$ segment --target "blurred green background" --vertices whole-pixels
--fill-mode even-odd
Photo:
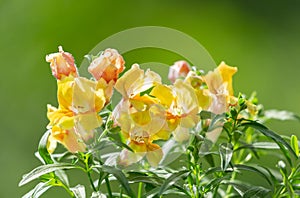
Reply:
[[[134,0],[128,1],[76,0],[27,0],[0,0],[0,46],[1,68],[0,76],[1,106],[1,174],[0,197],[19,197],[29,190],[33,184],[18,188],[18,184],[23,174],[29,171],[40,163],[34,156],[40,138],[44,132],[47,124],[46,111],[46,104],[50,103],[56,106],[56,81],[52,76],[49,68],[49,64],[45,62],[45,55],[52,52],[57,52],[57,45],[63,45],[65,50],[73,54],[79,66],[85,55],[100,41],[113,34],[126,29],[141,26],[163,26],[173,28],[183,32],[198,40],[208,51],[218,64],[224,59],[229,65],[238,66],[239,72],[234,78],[234,86],[236,93],[240,91],[249,95],[252,91],[256,90],[261,103],[267,108],[287,109],[300,115],[300,57],[300,22],[299,1],[232,1],[192,1],[164,0],[140,1]],[[151,49],[142,49],[125,54],[127,63],[164,60],[170,64],[176,61],[175,56],[167,52]],[[296,122],[273,122],[268,125],[276,131],[283,134],[290,134],[295,133],[299,137],[300,124]],[[60,189],[56,188],[51,190],[45,197],[67,197],[66,193]]]

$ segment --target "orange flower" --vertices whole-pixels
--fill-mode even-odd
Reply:
[[[169,68],[168,80],[169,79],[173,84],[175,81],[175,80],[181,77],[186,77],[190,70],[190,68],[189,64],[185,61],[181,60],[183,61],[178,61],[174,63],[174,65]]]
[[[125,67],[124,66],[125,62],[123,58],[118,52],[117,50],[108,48],[104,51],[99,57],[94,60],[93,60],[88,69],[88,70],[93,76],[96,80],[100,80],[101,78],[104,79],[108,84],[111,80],[112,81],[116,82],[118,78],[119,73],[123,71]]]
[[[53,53],[46,56],[46,61],[49,62],[50,62],[50,66],[52,71],[53,76],[59,80],[63,78],[63,77],[70,76],[76,77],[78,76],[77,71],[76,65],[75,65],[73,56],[69,53],[68,52],[64,52],[62,47],[60,45],[59,47],[59,52],[57,53]]]

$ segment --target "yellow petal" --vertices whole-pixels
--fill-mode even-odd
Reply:
[[[147,145],[148,153],[147,151],[146,157],[149,163],[152,167],[157,167],[163,156],[163,154],[162,150],[159,145],[151,143]]]
[[[161,77],[157,74],[156,73],[149,70],[147,70],[144,74],[144,71],[140,69],[138,64],[133,64],[135,65],[132,65],[131,69],[126,72],[121,78],[119,78],[115,86],[115,87],[119,93],[120,92],[124,98],[127,98],[132,97],[140,93],[149,89],[155,85],[157,84],[161,84]]]
[[[135,153],[130,151],[126,149],[123,149],[120,154],[118,160],[118,164],[125,166],[126,166],[136,163],[142,159],[145,155],[147,153]]]
[[[179,142],[182,142],[188,140],[190,135],[189,130],[189,128],[185,128],[179,125],[178,126],[173,132],[174,139]]]
[[[55,139],[50,133],[50,136],[48,138],[47,145],[47,149],[50,154],[52,154],[55,150],[57,146],[57,140],[55,140]]]
[[[97,87],[97,82],[89,80],[85,78],[80,77],[75,79],[74,87],[73,96],[72,110],[77,113],[94,112],[99,112],[103,107],[106,102],[103,89],[96,89]]]
[[[147,147],[145,143],[139,143],[135,141],[129,141],[131,142],[127,145],[136,153],[143,153],[147,152]]]
[[[167,107],[171,106],[172,103],[174,99],[174,97],[172,93],[172,89],[169,87],[165,85],[158,84],[151,90],[150,95],[151,95],[159,99],[161,104],[164,105],[168,106]]]
[[[131,114],[130,115],[132,119],[135,123],[136,124],[140,125],[144,125],[148,124],[151,120],[150,114],[149,111],[138,111],[140,112],[136,112]]]
[[[221,63],[218,67],[218,69],[222,77],[223,81],[223,82],[227,82],[227,88],[229,92],[230,95],[233,95],[232,81],[232,77],[237,71],[237,67],[232,67],[225,64],[225,62],[221,62]]]
[[[50,122],[47,127],[47,128],[51,128],[51,126],[57,125],[62,128],[65,129],[69,129],[73,127],[74,125],[74,116],[73,118],[74,113],[71,111],[67,109],[58,109],[50,105],[47,105],[48,109],[47,116]]]
[[[59,106],[59,108],[71,109],[72,107],[73,97],[74,79],[73,77],[67,77],[65,78],[57,81],[57,87],[58,87],[57,91],[57,95]]]
[[[60,128],[56,126],[54,126],[51,131],[51,136],[57,141],[64,145],[70,152],[74,153],[79,151],[83,152],[86,150],[86,146],[80,138],[75,132],[73,129],[67,130],[63,130]]]
[[[95,131],[93,130],[101,126],[102,122],[102,120],[100,116],[96,112],[92,112],[90,113],[76,115],[74,119],[75,125],[75,129],[76,131],[81,137],[85,142],[93,138],[94,136]]]
[[[173,90],[174,90],[176,94],[177,104],[176,106],[180,107],[184,113],[187,113],[195,110],[196,108],[197,110],[199,109],[198,104],[198,100],[193,88],[187,83],[183,82],[183,81],[178,79],[174,84],[174,86]]]

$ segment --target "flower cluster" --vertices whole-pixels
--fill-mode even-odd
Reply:
[[[122,136],[126,139],[126,143],[132,150],[125,149],[120,153],[119,164],[128,165],[139,161],[145,156],[151,166],[157,166],[163,157],[162,148],[154,141],[161,140],[168,140],[172,136],[176,141],[181,142],[189,139],[190,132],[199,122],[199,111],[206,110],[219,114],[226,112],[230,106],[236,105],[237,99],[233,96],[232,77],[236,72],[238,68],[229,66],[223,62],[215,69],[204,75],[195,70],[185,61],[177,61],[170,68],[168,77],[171,83],[170,85],[163,84],[160,75],[148,69],[146,72],[139,68],[139,64],[135,64],[118,79],[119,74],[124,70],[124,59],[115,49],[107,49],[98,57],[93,60],[88,68],[93,77],[89,79],[79,76],[74,60],[71,54],[63,51],[59,46],[59,52],[48,55],[45,59],[50,63],[52,74],[56,77],[58,86],[58,97],[59,107],[48,106],[48,117],[50,121],[48,127],[51,132],[48,149],[52,153],[56,146],[56,142],[63,144],[70,152],[85,151],[87,142],[93,138],[94,130],[102,125],[102,118],[98,115],[105,105],[109,103],[113,93],[113,89],[117,90],[123,97],[112,112],[112,117],[115,126],[119,126]],[[206,134],[207,138],[214,142],[216,141],[221,132],[222,128],[217,128]]]
[[[70,196],[76,198],[85,198],[88,192],[93,197],[165,197],[188,197],[192,198],[209,197],[300,197],[300,142],[295,134],[290,137],[278,135],[263,124],[270,119],[300,121],[300,117],[291,112],[275,110],[265,110],[253,93],[249,98],[242,94],[234,97],[232,79],[238,68],[229,66],[223,62],[212,71],[205,73],[185,61],[178,61],[169,67],[169,84],[163,83],[160,75],[149,69],[145,71],[140,68],[138,64],[134,64],[125,71],[125,60],[115,49],[107,49],[96,56],[86,55],[90,62],[87,69],[91,76],[87,78],[80,76],[72,55],[59,47],[59,52],[48,55],[46,59],[50,64],[53,76],[57,79],[57,91],[58,107],[48,106],[47,115],[49,119],[48,130],[41,138],[36,155],[42,164],[23,176],[18,186],[26,184],[33,180],[39,179],[39,183],[23,197],[38,197],[52,187],[63,187]],[[71,168],[81,171],[88,177],[90,190],[86,191],[85,186],[79,183],[71,187],[67,173]],[[61,144],[69,151],[62,153],[56,149],[57,143]],[[277,159],[277,165],[265,163],[271,156]],[[251,172],[251,178],[240,176],[245,172]],[[255,177],[260,177],[260,183],[250,182]],[[144,163],[135,163],[145,159]]]
[[[95,129],[101,126],[102,122],[102,118],[98,114],[110,100],[112,95],[113,87],[115,84],[119,73],[123,71],[124,67],[124,60],[115,49],[106,49],[98,58],[94,59],[88,69],[94,78],[93,79],[89,79],[79,76],[73,57],[70,53],[63,51],[62,47],[59,47],[59,52],[46,56],[46,61],[49,62],[51,67],[53,76],[57,79],[57,87],[58,85],[57,96],[59,105],[58,108],[48,105],[48,110],[47,115],[50,122],[47,127],[51,132],[48,143],[48,149],[51,154],[55,150],[57,141],[62,144],[71,152],[74,153],[80,151],[86,151],[86,143],[93,138]]]

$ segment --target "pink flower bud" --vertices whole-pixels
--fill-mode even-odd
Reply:
[[[62,47],[60,45],[59,47],[59,52],[50,54],[46,56],[46,61],[49,62],[50,62],[50,66],[52,71],[53,76],[59,80],[61,80],[61,77],[73,75],[71,76],[77,77],[78,76],[77,71],[76,64],[75,66],[73,55],[67,52],[64,52]]]
[[[185,61],[178,61],[174,63],[174,65],[169,68],[168,80],[169,79],[173,84],[175,81],[175,80],[181,77],[186,77],[190,70],[190,68],[189,64]]]
[[[125,62],[123,58],[118,52],[117,50],[108,48],[102,54],[91,63],[88,69],[88,70],[93,76],[96,80],[100,80],[101,78],[104,79],[108,84],[111,80],[112,81],[116,82],[118,78],[119,73],[123,71],[125,67],[124,66]]]

